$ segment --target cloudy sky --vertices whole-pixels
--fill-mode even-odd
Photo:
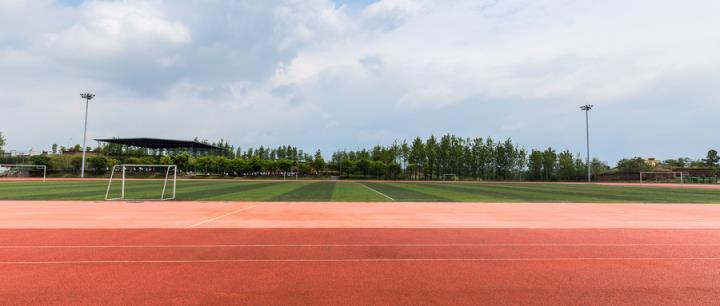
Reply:
[[[82,142],[83,103],[78,94],[87,89],[97,94],[90,107],[89,138],[146,136],[185,139],[197,136],[211,140],[223,138],[241,147],[292,144],[308,150],[320,147],[326,155],[336,149],[354,149],[413,137],[453,133],[462,137],[489,136],[512,139],[530,149],[550,146],[584,152],[584,116],[578,107],[586,102],[596,106],[591,115],[593,155],[610,162],[624,156],[702,157],[710,147],[720,148],[720,17],[720,1],[712,0],[493,0],[399,0],[158,1],[0,0],[0,130],[8,140],[8,149],[49,148],[52,143],[64,145]]]

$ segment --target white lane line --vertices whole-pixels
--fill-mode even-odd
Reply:
[[[504,262],[522,262],[563,261],[713,261],[720,260],[720,257],[644,257],[640,258],[624,257],[583,257],[581,258],[380,258],[374,259],[370,258],[366,259],[361,258],[355,259],[228,259],[206,260],[88,260],[66,261],[0,261],[0,265],[21,265],[44,264],[119,264],[168,263],[243,263],[266,262],[376,262]]]
[[[170,244],[148,245],[39,245],[35,246],[9,245],[0,246],[0,249],[72,249],[115,248],[241,248],[264,247],[720,247],[720,244],[645,244],[641,243],[623,244],[590,244],[586,243],[582,244],[553,243],[519,244],[497,243],[489,243],[485,244],[200,244],[196,245],[188,244],[182,244],[174,245]]]
[[[184,228],[193,228],[197,226],[223,218],[239,212],[251,209],[255,207],[257,207],[257,205],[253,205],[253,206],[246,207],[238,209],[222,215],[212,218],[201,221],[187,226]]]
[[[358,183],[360,182],[357,183],[376,193],[382,195],[382,196],[387,198],[391,200],[391,201],[395,201],[395,199],[385,194],[370,187],[362,183]]]

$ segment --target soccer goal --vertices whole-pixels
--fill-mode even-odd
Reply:
[[[667,183],[684,184],[688,182],[689,172],[640,172],[640,183]]]
[[[46,181],[47,167],[44,165],[38,165],[16,164],[0,164],[0,178],[38,178],[42,177],[42,181],[45,182]]]
[[[458,176],[455,174],[444,174],[442,178],[444,182],[445,181],[458,181]]]
[[[113,166],[110,176],[106,193],[105,200],[126,200],[135,201],[174,200],[176,195],[177,165],[154,165],[132,164],[122,164]]]

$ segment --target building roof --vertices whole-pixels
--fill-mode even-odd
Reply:
[[[143,148],[158,149],[174,149],[178,148],[193,149],[222,150],[222,148],[195,141],[149,138],[114,138],[110,139],[94,139],[97,141],[101,142],[131,146]]]

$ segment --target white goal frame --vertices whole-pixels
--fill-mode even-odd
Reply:
[[[43,182],[47,181],[46,180],[47,166],[43,165],[20,164],[0,164],[0,168],[8,168],[12,167],[23,168],[27,168],[42,169],[43,171]]]
[[[442,182],[453,181],[459,181],[459,176],[456,174],[443,174]],[[448,178],[451,178],[449,181]]]
[[[105,197],[105,201],[121,200],[125,200],[125,191],[126,171],[128,167],[167,167],[164,180],[160,201],[171,200],[175,199],[176,195],[177,171],[177,165],[163,165],[141,164],[122,164],[113,166],[110,177]],[[115,171],[120,166],[122,171],[121,184],[121,193],[120,197],[110,198],[109,195],[112,184]],[[172,179],[172,195],[169,197],[165,197],[165,192],[167,188],[168,179]],[[155,201],[159,199],[129,199],[135,201]],[[173,172],[172,178],[170,178],[171,169]]]
[[[684,184],[686,180],[690,175],[690,173],[688,172],[681,172],[677,171],[673,172],[663,172],[652,171],[648,172],[640,172],[640,184],[646,183],[643,179],[645,174],[653,174],[674,175],[675,178],[680,178],[680,184]]]

